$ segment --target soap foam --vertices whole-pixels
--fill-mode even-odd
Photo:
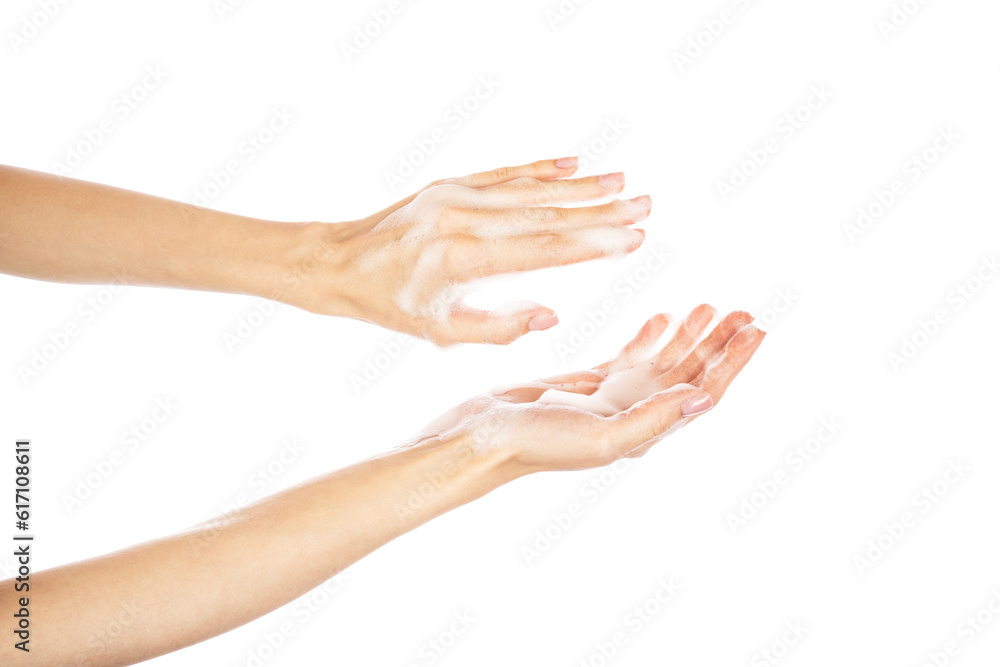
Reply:
[[[439,185],[421,192],[410,204],[388,216],[375,227],[382,230],[401,229],[400,236],[391,245],[367,251],[357,260],[363,271],[370,273],[378,271],[392,260],[391,255],[402,246],[422,248],[406,282],[394,296],[394,301],[402,311],[414,317],[431,318],[441,321],[447,320],[457,308],[468,308],[463,297],[481,286],[482,279],[444,285],[433,292],[435,274],[440,272],[446,249],[447,236],[442,236],[438,223],[443,205],[450,203],[460,208],[474,206],[476,202],[470,199],[468,188],[455,185]],[[642,233],[629,227],[603,225],[559,231],[574,241],[606,257],[624,256],[642,239]],[[501,245],[503,241],[529,232],[517,212],[490,209],[490,213],[496,216],[496,221],[470,227],[462,232],[491,245]],[[497,316],[509,315],[540,306],[532,302],[507,302],[490,312]],[[642,203],[630,200],[624,203],[626,213],[637,214],[636,207],[644,207]],[[556,250],[552,252],[553,260],[558,260],[563,251]],[[503,275],[525,272],[508,272]]]
[[[662,390],[657,381],[660,373],[654,359],[662,348],[660,341],[671,339],[678,326],[672,326],[655,340],[650,340],[648,344],[633,349],[630,354],[621,356],[606,366],[609,373],[596,392],[582,400],[579,395],[557,390],[548,390],[539,398],[539,402],[568,406],[589,411],[602,416],[610,416],[626,410],[641,401]]]

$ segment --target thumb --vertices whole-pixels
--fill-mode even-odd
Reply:
[[[624,456],[644,445],[652,444],[684,425],[693,417],[708,411],[714,406],[711,395],[699,388],[689,384],[679,384],[655,394],[614,417],[617,433],[615,440],[619,448],[619,456]]]
[[[487,343],[505,345],[510,343],[531,331],[539,331],[551,328],[558,323],[558,318],[552,310],[533,302],[508,302],[490,311],[470,308],[463,303],[454,309],[449,320],[455,338],[462,342]]]

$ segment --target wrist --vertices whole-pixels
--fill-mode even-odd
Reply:
[[[360,317],[359,309],[348,288],[350,272],[342,225],[333,223],[310,222],[306,223],[281,224],[282,229],[270,247],[262,246],[263,252],[270,255],[272,262],[268,270],[261,275],[254,293],[261,297],[295,306],[319,314],[349,317]]]
[[[513,459],[505,450],[495,449],[483,450],[467,433],[450,433],[422,440],[406,446],[395,454],[410,462],[412,479],[417,483],[400,491],[408,504],[419,498],[418,503],[426,513],[421,520],[427,520],[480,497],[521,476]]]

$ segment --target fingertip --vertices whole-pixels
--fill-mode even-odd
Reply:
[[[692,311],[692,315],[697,317],[707,314],[713,317],[717,314],[717,310],[715,307],[710,304],[706,303],[702,303],[695,307]]]
[[[731,346],[740,351],[755,347],[760,345],[767,333],[752,322],[743,327],[733,338],[730,342]]]
[[[624,189],[625,183],[625,174],[622,172],[617,172],[615,173],[605,174],[598,177],[597,182],[600,187],[613,192],[619,192]]]
[[[528,322],[528,331],[543,331],[556,326],[559,322],[558,316],[553,312],[548,312],[534,315]]]
[[[553,163],[556,168],[563,170],[569,173],[575,172],[578,168],[579,164],[579,158],[575,156],[571,157],[566,157],[554,160]]]
[[[642,245],[645,240],[646,236],[645,230],[640,229],[631,228],[627,231],[631,232],[627,247],[627,252],[630,253],[638,249]]]
[[[647,217],[651,214],[652,208],[652,197],[649,195],[643,195],[636,198],[635,201],[643,206],[644,206],[644,216]]]
[[[702,390],[698,389],[696,392],[692,392],[692,395],[685,399],[681,405],[681,414],[682,418],[687,418],[706,413],[714,407],[714,400],[710,394]]]
[[[648,219],[651,213],[652,202],[651,197],[647,195],[642,196],[618,202],[622,218],[614,223],[623,226],[629,226],[640,223]]]
[[[653,327],[666,329],[672,320],[672,315],[668,313],[658,313],[651,317],[647,322]]]

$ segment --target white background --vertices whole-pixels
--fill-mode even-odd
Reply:
[[[654,196],[646,246],[629,258],[520,277],[506,291],[556,308],[563,323],[505,348],[409,346],[359,392],[351,383],[397,336],[363,323],[319,317],[281,306],[232,351],[225,342],[257,306],[249,297],[136,288],[118,292],[1,277],[0,439],[33,438],[36,569],[83,559],[174,532],[218,514],[243,491],[254,498],[390,448],[455,403],[492,386],[590,366],[610,356],[656,311],[682,314],[701,301],[768,317],[771,335],[718,409],[616,476],[596,502],[581,491],[603,471],[540,475],[519,481],[403,537],[351,568],[337,593],[317,597],[307,622],[290,606],[208,642],[152,662],[167,665],[265,665],[430,665],[425,644],[447,630],[455,613],[468,612],[477,620],[433,665],[605,665],[596,646],[621,630],[628,641],[607,664],[761,665],[789,621],[808,629],[780,661],[782,665],[921,664],[953,639],[959,651],[947,664],[984,665],[1000,656],[1000,617],[969,637],[959,625],[1000,591],[996,411],[1000,287],[976,274],[1000,248],[996,193],[1000,5],[986,0],[926,3],[887,37],[878,25],[894,12],[890,1],[655,2],[590,0],[553,25],[557,2],[412,0],[349,62],[342,49],[386,3],[248,2],[221,16],[210,0],[150,3],[103,0],[68,3],[16,52],[10,40],[39,9],[33,0],[8,0],[1,15],[2,161],[49,172],[106,117],[115,127],[71,175],[187,201],[283,106],[296,117],[210,204],[224,210],[279,220],[345,220],[369,214],[436,178],[590,151],[583,174],[626,171],[628,196]],[[393,192],[384,177],[438,126],[448,138]],[[779,149],[725,202],[717,186],[771,137]],[[166,397],[181,407],[133,452],[120,439]],[[638,631],[625,617],[671,576],[682,590]],[[845,230],[897,178],[906,191],[853,242]],[[19,370],[72,320],[83,330],[26,382]],[[117,448],[125,462],[70,510],[65,501]],[[785,455],[817,435],[826,418],[843,425],[800,470]],[[524,552],[574,503],[584,511],[530,564]],[[930,147],[943,127],[959,138],[913,181],[906,163]],[[457,126],[444,116],[491,75],[500,86]],[[251,476],[276,458],[288,438],[306,449],[269,485]],[[969,469],[925,510],[913,497],[943,476],[951,460]],[[727,518],[745,499],[757,502],[757,514],[735,532]],[[639,270],[655,247],[672,253],[667,266],[649,274]],[[131,93],[149,66],[167,73],[155,89]],[[617,309],[600,327],[582,326],[609,296]],[[771,498],[753,496],[778,470],[790,476]],[[882,533],[908,511],[917,521],[896,540]],[[613,287],[627,276],[648,279],[630,299]],[[286,621],[295,630],[275,653],[265,642]],[[716,37],[703,30],[726,8],[733,19]],[[881,536],[883,556],[869,568],[857,562]],[[691,38],[706,45],[692,63],[677,65]],[[790,137],[778,124],[797,109],[805,120]],[[918,334],[939,309],[947,318],[932,337]],[[825,87],[833,97],[802,110],[814,87]],[[146,98],[121,119],[121,94]],[[88,298],[107,303],[92,321],[83,316]],[[575,330],[588,332],[581,349],[564,354]],[[920,349],[894,368],[906,338]],[[959,284],[978,290],[970,301],[956,297]]]

